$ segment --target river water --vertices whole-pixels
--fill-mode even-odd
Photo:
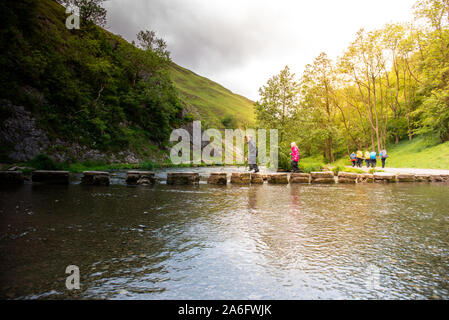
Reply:
[[[231,186],[217,187],[202,183],[198,186],[176,187],[159,184],[153,187],[126,187],[123,173],[117,173],[110,187],[89,187],[79,185],[77,181],[68,186],[34,185],[28,184],[15,188],[0,188],[0,298],[13,299],[436,299],[449,299],[449,184],[394,184],[254,186],[248,187]],[[69,264],[79,266],[81,290],[69,291],[66,287],[66,268]],[[213,169],[198,169],[205,175]],[[158,176],[163,179],[165,173],[159,171]]]

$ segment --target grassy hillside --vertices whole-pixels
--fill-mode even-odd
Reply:
[[[187,111],[195,118],[199,115],[208,127],[212,127],[223,128],[223,120],[228,117],[228,121],[233,122],[233,126],[242,126],[254,124],[254,110],[253,106],[254,102],[242,96],[233,93],[229,90],[218,84],[204,77],[198,75],[188,70],[173,63],[170,68],[170,73],[173,80]]]
[[[449,142],[443,143],[439,143],[438,137],[417,137],[411,141],[405,140],[396,145],[391,145],[387,150],[390,156],[387,162],[387,167],[398,168],[412,168],[435,169],[449,169]],[[335,165],[341,166],[346,165],[350,165],[350,161],[346,159],[341,159],[333,164]]]

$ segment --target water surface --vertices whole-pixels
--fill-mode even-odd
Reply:
[[[353,186],[344,185],[238,186],[216,187],[203,184],[197,187],[176,187],[160,184],[153,187],[127,187],[122,183],[123,173],[115,177],[117,183],[108,187],[86,187],[75,183],[68,186],[26,185],[12,189],[0,189],[0,298],[15,299],[85,299],[383,299],[449,299],[449,186],[444,184],[361,184]],[[67,265],[78,265],[81,273],[81,290],[72,293],[65,288]]]

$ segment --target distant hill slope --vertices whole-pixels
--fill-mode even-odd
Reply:
[[[240,95],[233,93],[219,84],[199,75],[176,64],[172,63],[170,70],[171,76],[176,88],[178,89],[181,100],[184,101],[185,109],[195,117],[199,115],[209,127],[223,128],[222,120],[227,117],[234,117],[237,126],[253,125],[255,119],[253,106],[254,102]]]

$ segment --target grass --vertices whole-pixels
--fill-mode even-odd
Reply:
[[[415,137],[412,141],[405,140],[396,145],[390,145],[387,149],[389,156],[386,163],[387,167],[396,168],[410,168],[433,169],[449,169],[449,142],[440,143],[438,137],[427,136]],[[350,166],[351,162],[346,157],[336,161],[331,165],[336,166]]]
[[[223,128],[222,120],[230,116],[235,117],[239,126],[251,126],[254,122],[255,118],[253,106],[254,102],[240,95],[233,93],[219,84],[208,79],[200,76],[191,71],[172,63],[170,69],[171,77],[188,112],[193,115],[195,119],[199,118],[194,114],[198,112],[201,118],[209,128]]]

